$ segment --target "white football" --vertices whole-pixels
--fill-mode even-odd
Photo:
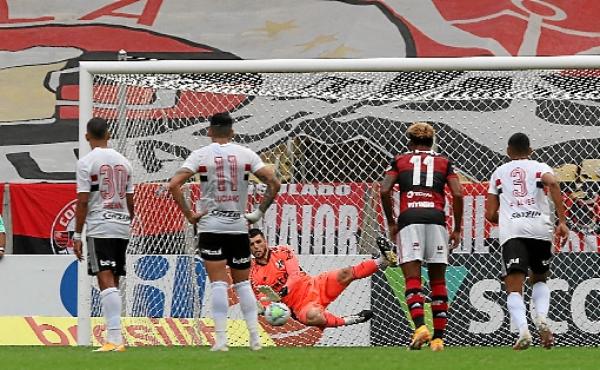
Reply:
[[[285,324],[291,316],[291,312],[288,306],[283,303],[279,302],[271,302],[266,308],[264,314],[266,320],[270,325],[275,326],[280,326]]]

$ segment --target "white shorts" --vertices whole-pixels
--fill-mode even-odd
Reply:
[[[397,243],[399,247],[399,263],[401,264],[417,260],[428,263],[435,263],[448,264],[448,240],[449,236],[446,227],[434,224],[411,224],[402,228],[398,234],[397,239]]]

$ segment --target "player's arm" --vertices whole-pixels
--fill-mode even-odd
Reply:
[[[549,194],[555,206],[556,215],[558,219],[558,223],[555,234],[558,239],[559,244],[562,245],[567,241],[569,231],[566,222],[566,211],[559,183],[551,172],[547,172],[543,174],[541,179],[544,186],[548,187]]]
[[[490,222],[496,224],[498,223],[499,215],[498,217],[499,203],[499,198],[497,194],[488,193],[487,195],[485,207],[485,218]]]
[[[461,233],[464,202],[463,197],[463,190],[458,177],[457,176],[453,176],[448,178],[448,184],[452,197],[453,206],[454,226],[453,230],[450,236],[450,249],[454,249],[459,245]]]
[[[290,248],[287,248],[287,256],[285,261],[284,262],[286,270],[289,276],[297,275],[298,274],[302,271],[299,265],[298,257],[295,254]]]
[[[189,204],[185,200],[183,192],[181,188],[189,178],[193,176],[194,172],[184,167],[178,170],[173,177],[169,181],[168,189],[180,209],[183,213],[187,220],[192,224],[196,224],[203,215],[196,213],[192,211]]]
[[[128,210],[130,217],[131,220],[133,220],[135,216],[134,201],[134,195],[133,176],[133,172],[131,167],[129,164],[129,174],[126,187],[126,201]]]
[[[88,205],[92,183],[91,175],[89,167],[80,160],[77,164],[76,181],[77,179],[77,194],[75,215],[76,219],[75,224],[75,228],[73,236],[73,250],[75,255],[79,261],[83,261],[81,234],[87,218],[88,210]]]
[[[384,213],[388,227],[389,233],[391,238],[393,239],[397,233],[398,229],[396,221],[394,217],[392,197],[392,192],[398,176],[397,173],[391,171],[386,174],[382,183],[380,192],[381,202]]]
[[[6,244],[6,236],[4,227],[1,215],[0,218],[0,257],[1,259],[4,255]]]
[[[272,168],[264,166],[253,173],[257,178],[267,186],[264,196],[257,210],[254,211],[245,215],[246,219],[251,223],[256,223],[264,214],[273,202],[279,191],[281,185],[280,180],[276,177]]]
[[[76,209],[76,214],[75,231],[73,237],[73,251],[79,261],[83,259],[82,253],[82,249],[81,234],[86,221],[86,219],[88,212],[88,205],[90,193],[88,192],[77,192]]]

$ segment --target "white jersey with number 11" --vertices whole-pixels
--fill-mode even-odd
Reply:
[[[258,155],[248,148],[234,143],[221,144],[214,143],[194,151],[183,164],[183,168],[199,174],[201,186],[201,199],[196,211],[208,213],[198,221],[198,232],[242,234],[248,231],[247,222],[243,216],[246,209],[248,198],[248,187],[249,175],[258,171],[264,164]]]

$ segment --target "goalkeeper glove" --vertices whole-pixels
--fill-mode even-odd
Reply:
[[[265,306],[259,301],[257,299],[257,307],[258,315],[264,315],[265,310]]]
[[[244,216],[249,222],[253,224],[257,222],[261,219],[264,214],[260,209],[256,209],[256,210],[250,213],[246,213]]]

